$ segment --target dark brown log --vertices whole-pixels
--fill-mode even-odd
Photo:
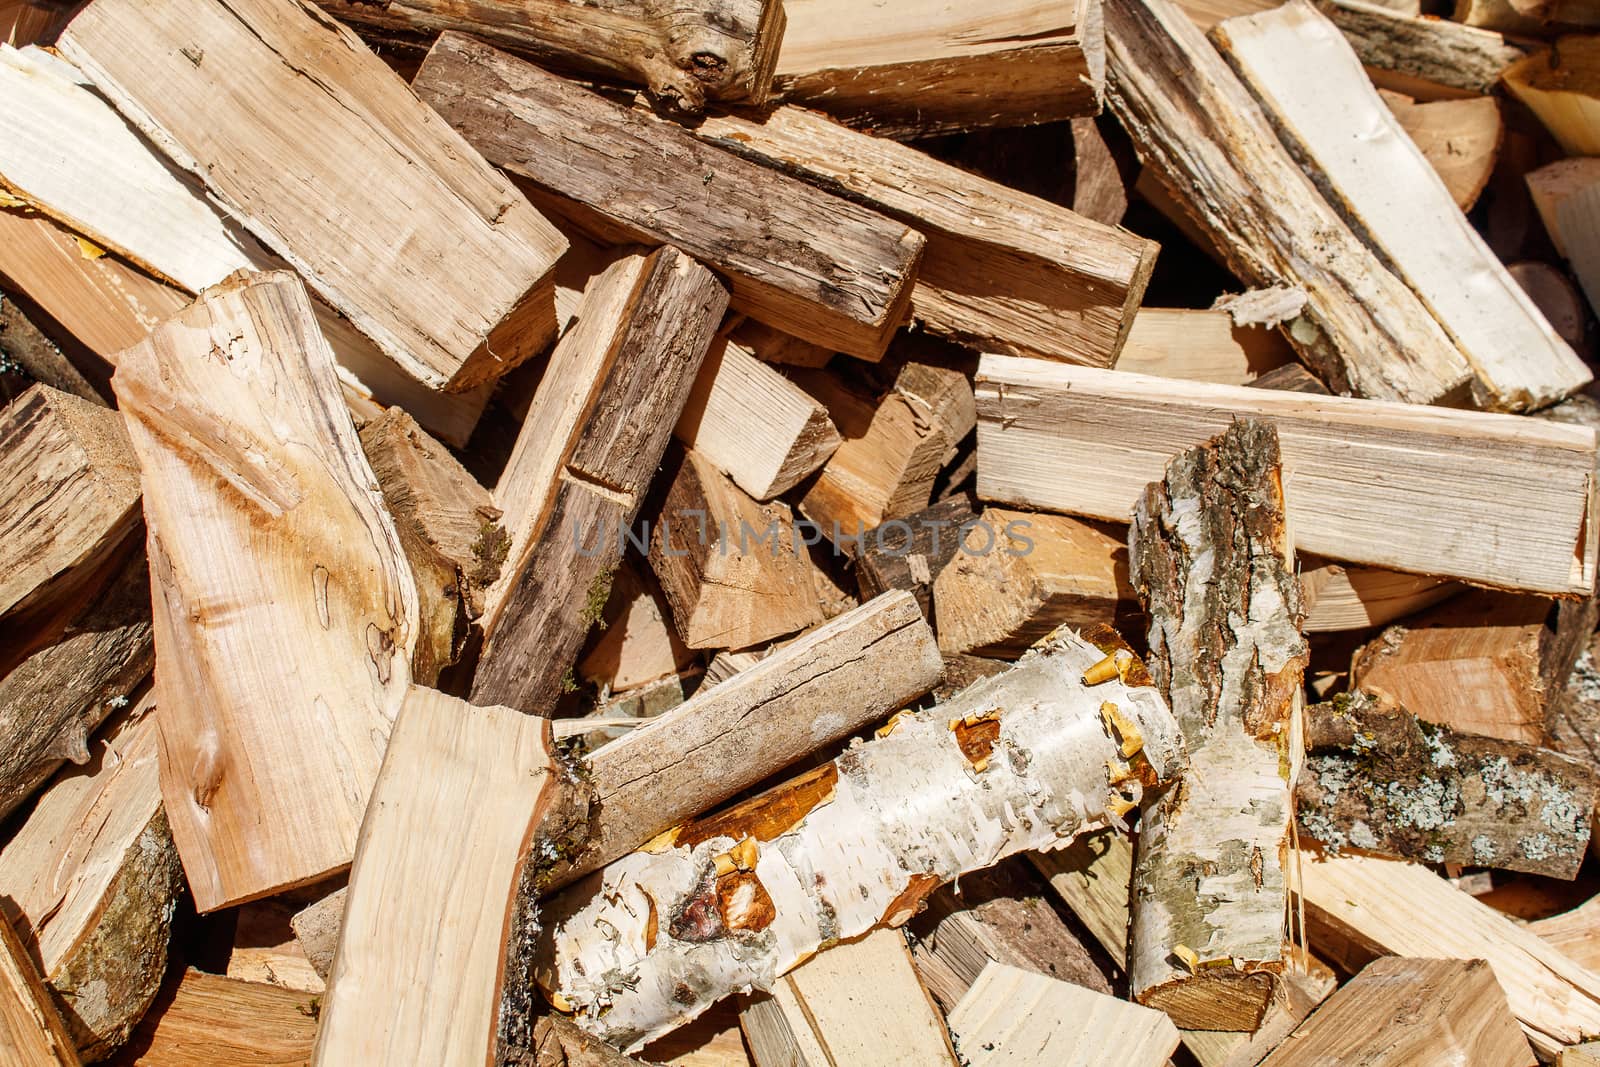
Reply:
[[[975,517],[971,502],[966,496],[954,496],[901,519],[894,519],[867,532],[855,557],[855,572],[862,599],[869,599],[892,588],[913,592],[925,616],[932,617],[932,585],[960,548],[962,525]]]

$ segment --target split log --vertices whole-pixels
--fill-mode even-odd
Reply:
[[[757,122],[737,117],[709,117],[695,132],[710,143],[812,183],[914,227],[928,239],[911,299],[913,315],[930,331],[979,349],[1103,366],[1113,366],[1154,266],[1156,244],[936,160],[910,147],[855,132],[813,112],[783,106]],[[874,9],[910,27],[905,9]],[[986,10],[980,21],[993,28],[995,12]]]
[[[1591,970],[1600,967],[1600,897],[1593,897],[1576,908],[1527,923],[1527,927],[1564,955]]]
[[[1559,335],[1581,355],[1587,357],[1591,350],[1586,337],[1588,316],[1584,296],[1566,273],[1549,263],[1525,260],[1507,264],[1507,271],[1539,309]]]
[[[1164,377],[1237,385],[1251,384],[1266,372],[1293,362],[1293,352],[1278,331],[1257,327],[1236,327],[1226,310],[1168,309],[1141,307],[1116,365],[1116,369]]]
[[[541,66],[644,85],[658,103],[669,110],[696,113],[709,101],[760,104],[767,98],[785,27],[784,4],[777,0],[718,0],[710,4],[629,2],[581,3],[570,0],[480,0],[470,5],[451,4],[446,0],[399,0],[377,5],[359,0],[316,0],[331,15],[365,28],[430,38],[442,31],[458,31],[536,60]]]
[[[1104,39],[1098,0],[1052,5],[1033,0],[1013,0],[979,11],[928,0],[866,10],[845,0],[785,0],[788,22],[776,68],[777,95],[830,113],[850,125],[886,137],[905,139],[971,130],[1051,122],[1100,112],[1104,79]]]
[[[1248,384],[1251,388],[1272,389],[1282,391],[1328,396],[1333,395],[1332,391],[1302,365],[1298,363],[1291,363],[1264,373]]]
[[[1181,1040],[1173,1022],[1160,1012],[1131,1004],[1110,995],[998,963],[988,964],[972,989],[950,1015],[950,1029],[969,1067],[991,1067],[1020,1062],[1071,1064],[1087,1067],[1164,1067]]]
[[[32,961],[44,977],[76,1047],[90,1061],[100,1060],[124,1043],[157,994],[166,972],[172,915],[182,888],[182,872],[161,802],[158,778],[158,740],[153,701],[147,696],[112,720],[96,739],[94,757],[83,767],[60,772],[0,852],[0,907],[17,930]]]
[[[1375,85],[1423,100],[1456,98],[1493,93],[1506,69],[1525,55],[1525,50],[1505,40],[1500,34],[1474,28],[1440,18],[1412,15],[1362,0],[1319,0],[1319,6],[1350,42]]]
[[[579,1028],[569,1020],[559,1015],[540,1016],[534,1024],[531,1067],[635,1067],[641,1061],[623,1055]],[[741,1058],[740,1067],[748,1067],[749,1060]],[[739,1040],[736,1026],[733,1032],[735,1041]]]
[[[1490,965],[1483,960],[1381,959],[1372,963],[1336,993],[1265,1061],[1262,1067],[1311,1067],[1332,1063],[1359,1063],[1373,1067],[1400,1067],[1425,1062],[1457,1062],[1492,1067],[1534,1067],[1537,1060],[1516,1023]]]
[[[1266,10],[1273,6],[1272,0],[1179,0],[1178,5],[1202,32],[1208,31],[1217,23],[1227,18]]]
[[[1600,158],[1571,158],[1557,161],[1526,174],[1525,181],[1548,234],[1559,252],[1565,257],[1584,290],[1591,308],[1600,306],[1600,253],[1594,249],[1600,232]]]
[[[138,467],[117,414],[101,405],[37,384],[0,411],[0,499],[7,501],[0,527],[0,617],[14,621],[48,611],[103,573],[119,547],[137,529],[140,483]]]
[[[941,664],[932,634],[910,595],[892,591],[819,627],[723,682],[707,681],[692,699],[596,753],[589,766],[592,817],[588,844],[544,873],[544,884],[554,889],[608,864],[676,825],[725,801],[825,745],[840,740],[917,699],[938,681]]]
[[[1078,628],[1116,624],[1120,605],[1131,605],[1135,597],[1128,581],[1128,558],[1125,542],[1103,525],[1064,516],[1033,513],[990,507],[973,523],[960,529],[961,548],[933,584],[940,648],[947,655],[962,653],[1013,659],[1061,624]]]
[[[0,916],[0,1063],[7,1067],[77,1067],[81,1062],[63,1022],[16,934],[4,918]]]
[[[87,596],[88,603],[77,610],[58,634],[50,634],[47,645],[28,654],[0,680],[0,735],[7,739],[0,753],[0,818],[11,813],[51,777],[64,760],[81,765],[91,760],[87,737],[117,708],[123,706],[150,674],[154,659],[148,566],[144,553],[131,545],[119,552],[112,579]]]
[[[734,331],[732,336],[763,362],[793,366],[819,368],[828,366],[835,354],[832,350],[797,338],[752,319],[745,319]]]
[[[1487,185],[1496,165],[1505,131],[1498,101],[1491,97],[1477,97],[1458,100],[1440,100],[1420,103],[1405,95],[1385,90],[1380,95],[1403,129],[1437,174],[1462,212],[1470,211]]]
[[[129,121],[181,168],[194,174],[238,223],[296,267],[316,291],[407,372],[430,386],[460,391],[494,379],[546,345],[553,335],[552,268],[567,244],[514,187],[432,114],[352,32],[299,0],[186,0],[154,8],[131,0],[99,0],[74,18],[56,44]],[[242,78],[258,88],[248,95],[235,91]]]
[[[71,7],[57,3],[53,0],[7,0],[0,8],[0,40],[19,48],[26,45],[53,38],[70,15]]]
[[[318,1026],[319,998],[265,984],[250,983],[189,969],[173,977],[130,1044],[141,1067],[212,1067],[223,1062],[233,1067],[296,1067],[309,1063]]]
[[[292,928],[292,919],[297,913],[296,892],[256,901],[242,905],[237,912],[233,940],[226,964],[226,976],[242,981],[265,983],[296,991],[320,995],[326,993],[326,980],[312,964]]]
[[[1137,505],[1129,535],[1131,581],[1148,614],[1151,673],[1181,726],[1190,770],[1178,785],[1144,804],[1134,874],[1129,988],[1139,1002],[1160,1008],[1185,1030],[1257,1030],[1294,954],[1287,939],[1293,814],[1291,784],[1303,758],[1298,723],[1303,673],[1310,654],[1300,630],[1303,614],[1287,520],[1277,434],[1268,423],[1247,420],[1234,423],[1224,434],[1177,457]]]
[[[530,849],[543,839],[545,813],[561,805],[562,777],[551,757],[549,721],[504,707],[475,707],[435,691],[412,686],[396,722],[357,846],[338,949],[318,1033],[314,1064],[483,1064],[513,1057],[523,1036],[504,1014],[502,983],[521,979],[524,930],[516,904],[517,890]]]
[[[578,663],[577,674],[610,694],[630,692],[688,669],[694,657],[672,626],[666,597],[652,576],[625,559],[616,571],[602,617],[604,630]]]
[[[340,880],[339,887],[298,911],[291,920],[291,926],[303,952],[314,971],[325,981],[330,976],[342,923],[344,907],[348,894],[347,884]]]
[[[844,440],[809,486],[797,506],[837,547],[853,553],[869,529],[927,508],[940,469],[976,423],[971,385],[963,373],[950,368],[914,362],[901,366],[889,391],[875,398],[839,377],[822,371],[794,371],[792,379],[827,408]]]
[[[1472,376],[1464,358],[1417,297],[1344,222],[1282,146],[1268,120],[1242,83],[1183,13],[1168,0],[1109,0],[1106,7],[1111,79],[1108,99],[1142,156],[1242,282],[1259,289],[1282,285],[1303,289],[1311,298],[1286,333],[1303,360],[1337,392],[1427,404],[1457,397]]]
[[[757,501],[767,501],[790,489],[820,467],[839,446],[841,439],[823,407],[740,343],[721,336],[712,344],[673,433],[679,440],[712,463]]]
[[[1387,708],[1360,693],[1307,709],[1306,760],[1296,791],[1300,830],[1335,852],[1348,847],[1426,862],[1497,867],[1570,880],[1576,876],[1590,842],[1590,821],[1600,787],[1600,772],[1583,761],[1531,745],[1463,734],[1421,722],[1402,708]]]
[[[632,524],[726,306],[727,292],[706,268],[669,245],[646,256],[629,256],[605,271],[586,292],[579,323],[556,348],[495,495],[501,505],[518,509],[505,520],[510,543],[498,598],[492,590],[485,618],[486,643],[472,686],[472,701],[481,705],[502,704],[545,716],[553,711],[588,630],[603,609],[612,573],[621,557],[623,534]]]
[[[992,501],[1124,522],[1144,485],[1159,476],[1170,457],[1224,430],[1236,418],[1270,419],[1277,428],[1288,473],[1286,496],[1297,549],[1344,561],[1556,595],[1588,595],[1592,588],[1596,542],[1588,486],[1596,457],[1593,430],[1521,417],[1186,382],[997,356],[984,356],[977,374],[979,497]]]
[[[163,798],[197,908],[207,911],[319,879],[348,865],[387,733],[404,695],[418,623],[414,581],[392,521],[339,396],[331,352],[318,331],[307,295],[295,276],[277,272],[237,278],[207,291],[195,304],[121,356],[114,384],[143,472],[157,657],[163,665],[156,684],[161,713]]]
[[[637,1047],[736,990],[765,989],[826,943],[907,921],[927,894],[963,872],[984,868],[1017,851],[1054,845],[1119,818],[1145,789],[1171,778],[1181,758],[1173,720],[1134,657],[1108,630],[1096,635],[1104,647],[1062,630],[1011,670],[974,686],[927,713],[898,715],[877,739],[742,805],[686,825],[651,850],[632,853],[549,902],[536,971],[541,988],[585,1028],[620,1046]]]
[[[239,270],[286,269],[286,265],[207,200],[198,179],[173,169],[152,144],[129,126],[72,65],[38,48],[0,51],[0,83],[17,103],[0,121],[6,148],[0,149],[0,183],[11,196],[54,218],[100,247],[194,295]],[[47,308],[69,303],[63,323],[107,358],[142,339],[155,324],[188,302],[175,294],[151,294],[151,279],[83,260],[75,239],[71,241],[68,262],[41,278],[37,264],[24,275],[14,274],[13,258],[26,263],[42,253],[20,249],[6,255],[0,265]],[[488,400],[488,386],[463,394],[442,394],[417,381],[327,306],[318,303],[318,315],[348,388],[379,395],[387,403],[403,406],[452,443],[463,446]],[[92,313],[70,307],[71,292],[49,299],[68,281],[60,274],[97,276],[113,274],[104,303],[131,305],[142,324],[136,335],[101,338],[73,328]]]
[[[952,886],[942,887],[927,898],[925,910],[907,925],[915,936],[911,955],[929,992],[945,1012],[952,1012],[990,962],[1012,966],[1108,994],[1113,991],[1098,963],[1045,897],[1049,888],[1019,856],[994,868],[961,878],[958,894]]]
[[[1535,53],[1504,70],[1502,80],[1509,93],[1531,109],[1569,156],[1600,156],[1600,40],[1593,35],[1573,35],[1559,39],[1553,48]]]
[[[475,621],[483,614],[485,592],[498,579],[507,544],[492,497],[442,445],[427,434],[405,410],[391,407],[384,415],[360,428],[360,443],[380,487],[416,580],[420,623],[417,646],[412,658],[412,676],[420,684],[433,684],[441,670],[456,661]]]
[[[98,374],[103,368],[86,359],[85,369],[96,379],[92,382],[62,350],[59,344],[33,321],[47,322],[36,303],[25,309],[19,301],[20,289],[13,281],[10,293],[0,288],[0,347],[8,361],[7,376],[22,379],[15,392],[20,392],[31,381],[106,406],[110,395],[109,374]],[[8,385],[8,400],[16,395]],[[5,272],[0,263],[0,275]]]
[[[751,1002],[740,1014],[740,1026],[757,1067],[831,1067],[838,1063],[870,1063],[883,1067],[955,1067],[958,1061],[945,1025],[915,969],[902,932],[880,928],[859,939],[827,948],[774,982],[769,995]]]
[[[668,488],[650,537],[649,562],[666,595],[678,633],[689,648],[745,648],[807,628],[824,620],[809,560],[795,530],[789,505],[781,500],[760,505],[722,474],[710,460],[689,449],[666,472]]]
[[[1307,634],[1368,629],[1430,607],[1456,594],[1461,588],[1458,584],[1429,577],[1370,567],[1349,566],[1303,556],[1300,577],[1307,614],[1304,627]]]
[[[413,84],[418,94],[493,162],[525,180],[523,187],[539,205],[568,218],[605,243],[672,243],[727,276],[735,308],[799,338],[871,359],[878,358],[903,320],[924,241],[919,232],[702,143],[677,124],[625,107],[471,39],[446,32],[434,46]],[[640,157],[660,161],[646,172],[635,165]]]
[[[1346,938],[1373,954],[1428,958],[1486,959],[1535,1050],[1547,1056],[1588,1034],[1600,1033],[1600,976],[1573,963],[1534,934],[1427,869],[1407,862],[1351,854],[1301,863],[1299,891],[1309,916],[1312,947],[1329,938]],[[1409,902],[1405,909],[1394,908],[1397,899]]]
[[[869,599],[892,588],[913,592],[924,615],[931,619],[933,610],[932,592],[940,574],[960,550],[963,527],[976,518],[970,501],[964,496],[954,496],[900,519],[893,519],[868,531],[855,555],[855,572],[862,598]]]
[[[1093,118],[1074,118],[1071,123],[1074,154],[1072,208],[1079,215],[1110,226],[1120,225],[1128,207],[1127,190],[1116,159]]]
[[[1529,744],[1541,743],[1549,697],[1543,666],[1553,637],[1545,624],[1551,603],[1543,598],[1476,591],[1456,598],[1409,623],[1390,627],[1354,654],[1351,671],[1351,686],[1402,706],[1422,720],[1465,733]]]
[[[1456,0],[1454,20],[1469,26],[1501,33],[1532,37],[1545,37],[1600,25],[1600,12],[1584,0],[1466,0]]]
[[[1378,96],[1345,38],[1308,0],[1293,0],[1269,12],[1228,20],[1212,30],[1212,39],[1259,102],[1282,140],[1324,194],[1389,267],[1414,290],[1469,363],[1475,376],[1474,401],[1482,408],[1519,411],[1548,406],[1594,379],[1587,367],[1555,331],[1458,208],[1442,180]]]

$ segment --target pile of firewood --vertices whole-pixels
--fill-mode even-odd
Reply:
[[[1590,837],[1600,791],[1600,411],[1589,366],[1600,294],[1600,6],[1590,0],[1289,0],[60,0],[0,0],[0,492],[0,1064],[615,1067],[1054,1067],[1600,1064],[1600,847]]]

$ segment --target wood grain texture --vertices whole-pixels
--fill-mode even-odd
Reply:
[[[1554,915],[1529,922],[1527,927],[1568,958],[1592,970],[1600,966],[1600,899],[1592,897],[1579,906]]]
[[[319,879],[347,865],[389,730],[404,694],[418,626],[414,577],[339,394],[331,352],[319,333],[304,288],[292,274],[242,276],[215,288],[121,357],[113,383],[143,471],[157,650],[164,800],[197,907],[205,911]]]
[[[753,1001],[740,1013],[740,1027],[751,1050],[751,1058],[756,1067],[830,1067],[838,1063],[871,1063],[885,1067],[954,1067],[958,1062],[943,1021],[912,964],[903,932],[881,928],[856,941],[845,942],[825,950],[776,981],[768,997]]]
[[[1459,100],[1440,100],[1419,103],[1404,95],[1387,91],[1379,92],[1409,137],[1436,172],[1462,212],[1470,211],[1487,185],[1496,165],[1505,130],[1499,102],[1491,97],[1477,97]]]
[[[1064,1067],[1162,1067],[1179,1045],[1179,1034],[1171,1020],[1158,1011],[1128,1003],[1110,995],[1003,964],[991,962],[950,1016],[951,1031],[966,1063],[974,1067],[1015,1067],[1047,1063]]]
[[[309,1067],[317,1027],[318,999],[311,995],[264,984],[245,982],[189,969],[173,977],[119,1061],[133,1067],[213,1067],[221,1062],[237,1067]]]
[[[554,334],[551,269],[567,244],[512,185],[416,99],[395,74],[346,28],[300,0],[192,0],[155,7],[125,0],[98,0],[69,23],[57,46],[129,120],[181,169],[194,174],[237,222],[297,269],[318,293],[410,374],[432,387],[463,390],[493,379],[543,348]]]
[[[1455,1062],[1492,1067],[1532,1067],[1538,1061],[1518,1027],[1490,965],[1483,960],[1381,959],[1372,963],[1334,995],[1263,1062],[1263,1067],[1305,1067],[1333,1063],[1364,1067],[1399,1067],[1425,1062]]]
[[[1510,94],[1531,109],[1569,156],[1600,156],[1600,49],[1593,35],[1579,34],[1562,37],[1555,44],[1559,57],[1551,50],[1537,52],[1517,62],[1503,72],[1502,81]]]
[[[1525,55],[1525,50],[1495,33],[1434,17],[1421,17],[1362,0],[1319,0],[1319,6],[1344,34],[1377,85],[1422,99],[1454,98],[1492,93],[1506,69]]]
[[[623,535],[638,512],[727,304],[727,291],[707,268],[669,245],[645,257],[631,257],[608,270],[595,294],[594,311],[618,309],[613,317],[596,317],[593,335],[572,330],[551,360],[572,371],[543,379],[497,497],[504,506],[521,508],[528,519],[506,522],[513,539],[502,577],[505,592],[496,609],[493,592],[485,619],[486,643],[473,683],[472,699],[481,705],[504,704],[537,714],[550,715],[588,630],[603,608],[610,576],[622,554]],[[513,498],[505,492],[508,477],[528,495]],[[546,414],[555,415],[565,433],[552,434]],[[580,319],[592,309],[587,292]],[[582,392],[565,392],[569,382]]]
[[[503,707],[475,707],[435,691],[412,686],[395,726],[357,847],[338,950],[319,1029],[313,1063],[481,1065],[497,1056],[500,998],[515,892],[533,837],[559,787],[547,720]]]
[[[1600,976],[1574,963],[1531,932],[1423,867],[1402,861],[1347,855],[1335,858],[1302,860],[1299,888],[1311,922],[1312,946],[1330,934],[1348,938],[1371,953],[1406,957],[1487,959],[1496,979],[1535,1050],[1551,1055],[1560,1047],[1600,1031]],[[1398,899],[1411,902],[1403,912],[1393,906]]]
[[[782,97],[830,113],[853,126],[887,137],[916,138],[967,130],[1051,122],[1100,112],[1104,85],[1104,36],[1098,0],[1046,3],[1035,0],[1008,0],[980,11],[931,0],[868,8],[841,0],[785,0],[788,22],[776,68],[776,91]]]
[[[1141,156],[1243,283],[1256,288],[1285,285],[1305,290],[1309,303],[1288,328],[1288,337],[1307,364],[1336,392],[1429,404],[1459,395],[1471,376],[1465,359],[1412,291],[1385,267],[1324,199],[1282,145],[1253,97],[1182,11],[1167,0],[1111,0],[1106,4],[1111,107],[1133,138]]]
[[[329,13],[357,25],[430,37],[442,31],[458,31],[535,60],[542,66],[644,85],[660,106],[668,110],[697,113],[709,100],[759,104],[767,98],[785,28],[785,5],[779,0],[671,0],[667,2],[548,0],[474,0],[465,4],[444,0],[400,0],[379,5],[355,0],[316,0]]]
[[[0,1064],[4,1067],[78,1067],[80,1061],[62,1020],[10,923],[0,916]]]
[[[1428,577],[1369,567],[1343,565],[1310,557],[1301,559],[1300,578],[1307,611],[1305,625],[1306,633],[1358,630],[1381,625],[1432,606],[1460,591],[1459,584]]]
[[[1212,39],[1262,106],[1282,140],[1337,209],[1391,269],[1415,291],[1469,363],[1475,376],[1474,397],[1479,406],[1499,410],[1530,410],[1550,405],[1592,380],[1592,374],[1548,322],[1458,208],[1443,181],[1373,89],[1355,53],[1335,26],[1307,0],[1293,0],[1272,11],[1225,21],[1212,30]]]
[[[38,611],[93,576],[137,525],[140,484],[138,465],[117,413],[95,403],[36,384],[0,412],[0,498],[6,501],[0,525],[0,618]]]
[[[584,850],[551,870],[546,880],[553,886],[568,884],[695,815],[700,814],[828,744],[853,733],[914,701],[937,683],[942,665],[931,631],[910,595],[892,591],[822,625],[720,684],[706,683],[690,700],[596,752],[589,766],[594,791],[590,841]]]
[[[938,161],[913,148],[851,130],[816,113],[788,105],[767,113],[760,122],[735,116],[711,117],[696,127],[697,136],[723,148],[819,186],[903,222],[926,236],[927,242],[911,301],[913,314],[930,331],[976,348],[1102,366],[1114,365],[1153,268],[1158,246],[1130,233]],[[910,14],[895,8],[897,21]]]
[[[16,929],[53,995],[75,1044],[87,1059],[100,1060],[126,1040],[158,992],[166,971],[173,913],[182,888],[181,869],[161,803],[158,776],[158,738],[153,701],[148,694],[107,723],[87,764],[59,772],[0,853],[0,909]]]
[[[1278,430],[1285,464],[1285,495],[1297,549],[1335,559],[1557,595],[1588,595],[1595,570],[1591,478],[1596,446],[1591,431],[1508,415],[1426,409],[1408,405],[1187,382],[1003,357],[983,357],[977,377],[979,496],[987,500],[1125,521],[1144,484],[1158,476],[1172,456],[1224,430],[1237,416],[1270,420]]]
[[[518,177],[540,206],[568,217],[606,243],[673,243],[728,278],[733,307],[799,338],[866,358],[878,358],[903,320],[925,240],[907,226],[702,143],[677,124],[620,105],[469,38],[447,32],[435,45],[414,82],[415,90],[488,159]]]
[[[1250,384],[1264,374],[1294,361],[1293,351],[1280,332],[1260,327],[1237,327],[1226,311],[1214,309],[1175,309],[1140,307],[1117,363],[1116,369],[1157,376],[1236,385]]]
[[[711,462],[756,501],[767,501],[790,489],[824,464],[842,441],[825,408],[738,342],[720,336],[711,346],[673,434],[676,438]]]

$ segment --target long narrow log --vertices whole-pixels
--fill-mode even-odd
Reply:
[[[1176,724],[1136,659],[1109,630],[1093,635],[1100,645],[1063,629],[1009,671],[978,684],[929,712],[897,716],[876,740],[848,750],[836,760],[734,808],[681,827],[643,851],[627,855],[549,902],[536,972],[541,986],[559,1007],[576,1012],[579,1024],[621,1047],[636,1048],[735,991],[766,988],[828,942],[904,923],[937,886],[1024,849],[1058,846],[1083,831],[1118,822],[1147,789],[1172,779],[1182,759]]]
[[[1133,138],[1141,154],[1241,280],[1252,287],[1295,286],[1308,293],[1306,308],[1290,323],[1286,334],[1305,362],[1334,390],[1369,397],[1430,404],[1460,396],[1471,376],[1467,362],[1413,292],[1391,272],[1330,207],[1282,145],[1253,97],[1185,14],[1169,0],[1110,0],[1106,3],[1111,107]]]
[[[1183,780],[1144,806],[1134,872],[1130,988],[1137,1000],[1164,1010],[1184,1030],[1255,1030],[1293,959],[1288,930],[1293,813],[1291,783],[1303,758],[1297,720],[1302,676],[1310,654],[1300,629],[1303,613],[1287,521],[1277,434],[1268,422],[1236,421],[1224,434],[1177,457],[1136,507],[1130,536],[1130,578],[1149,614],[1150,667],[1182,730],[1190,762]]]
[[[122,355],[113,381],[143,472],[157,654],[164,801],[197,907],[204,912],[324,877],[348,865],[387,735],[404,694],[418,625],[413,575],[338,390],[331,352],[317,329],[307,293],[294,275],[273,273],[232,278]]]
[[[440,0],[388,0],[382,4],[360,0],[316,0],[328,12],[364,28],[431,37],[443,31],[459,31],[537,61],[542,66],[644,85],[661,106],[674,110],[698,113],[708,101],[760,104],[767,98],[785,31],[785,12],[782,0],[665,0],[474,0],[466,4]]]

